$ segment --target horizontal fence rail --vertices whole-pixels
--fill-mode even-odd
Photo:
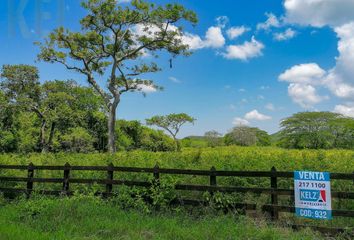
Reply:
[[[173,169],[161,168],[157,165],[153,168],[125,167],[120,167],[110,164],[107,166],[72,166],[67,163],[63,166],[36,166],[31,163],[28,165],[0,165],[0,170],[27,170],[27,177],[5,176],[0,176],[0,182],[22,182],[26,183],[26,188],[10,188],[0,186],[0,192],[24,193],[29,197],[35,190],[34,183],[53,183],[62,184],[61,190],[38,190],[39,193],[50,195],[72,195],[74,191],[70,191],[70,184],[100,184],[105,185],[106,191],[100,192],[96,192],[96,195],[111,196],[114,185],[119,185],[143,187],[148,188],[160,183],[160,174],[173,175],[179,175],[202,176],[209,177],[210,185],[182,184],[175,184],[175,189],[182,191],[191,191],[208,192],[212,194],[216,192],[227,193],[243,193],[266,194],[270,195],[270,204],[259,206],[263,211],[269,213],[272,220],[279,220],[279,213],[285,212],[290,213],[295,213],[295,207],[279,205],[278,196],[290,196],[293,200],[294,196],[294,189],[288,189],[278,188],[278,178],[293,179],[295,173],[277,171],[274,166],[270,171],[223,171],[217,170],[213,167],[209,170]],[[270,188],[258,187],[222,186],[217,184],[217,177],[270,178]],[[143,181],[135,181],[118,179],[114,179],[114,172],[131,173],[152,174],[153,178],[153,182]],[[71,177],[71,171],[99,171],[108,173],[106,178],[102,179],[95,179],[75,178]],[[208,205],[208,202],[199,200],[189,199],[181,199],[177,198],[172,200],[170,204],[199,206]],[[63,171],[63,178],[37,178],[35,175],[36,170]],[[336,180],[342,180],[346,181],[351,180],[350,184],[354,184],[354,173],[331,173],[331,179]],[[354,192],[332,191],[332,198],[354,200]],[[345,217],[354,218],[354,210],[333,210],[331,214],[335,217]],[[257,205],[252,203],[234,203],[232,207],[236,209],[241,209],[245,211],[257,209]],[[319,227],[317,226],[310,226],[316,229],[321,229],[321,232],[335,233],[347,231],[349,229]],[[292,225],[291,227],[295,229],[305,227],[301,225]]]

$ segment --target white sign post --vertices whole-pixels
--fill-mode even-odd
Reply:
[[[296,216],[315,219],[332,219],[331,195],[330,182],[330,173],[326,172],[317,172],[299,171],[295,171],[294,174],[295,205],[296,211]]]

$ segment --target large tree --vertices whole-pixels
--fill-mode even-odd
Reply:
[[[177,138],[177,134],[178,134],[182,126],[187,123],[194,123],[196,119],[195,119],[187,114],[183,113],[178,113],[180,114],[171,114],[164,116],[154,116],[150,119],[146,119],[146,123],[151,126],[153,125],[161,128],[167,131],[173,138],[175,142],[176,148],[176,150],[180,150],[180,146],[179,142]]]
[[[267,132],[255,127],[241,126],[237,126],[239,127],[234,127],[231,131],[224,136],[224,140],[226,145],[252,146],[254,145],[261,146],[268,146],[271,144],[270,137]]]
[[[316,149],[325,148],[353,147],[353,125],[354,119],[345,117],[340,114],[329,112],[299,112],[283,120],[281,124],[282,129],[280,135],[280,140],[279,145],[290,148],[309,148]]]
[[[84,75],[87,81],[103,99],[108,112],[108,151],[115,152],[115,129],[116,111],[122,94],[128,92],[143,91],[146,87],[158,88],[153,81],[145,79],[143,74],[156,72],[161,70],[155,62],[148,63],[141,58],[148,53],[156,57],[163,49],[174,56],[181,54],[189,56],[188,45],[184,44],[181,24],[187,21],[195,24],[197,20],[195,13],[178,4],[168,4],[164,6],[158,6],[139,0],[133,0],[130,5],[124,8],[118,4],[116,0],[85,0],[82,5],[89,13],[81,21],[81,32],[73,32],[62,27],[50,33],[45,42],[39,44],[41,51],[37,58],[41,60],[52,63],[60,63],[70,70],[78,72]]]

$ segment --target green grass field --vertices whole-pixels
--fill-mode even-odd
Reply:
[[[241,217],[229,215],[212,215],[206,214],[202,216],[194,217],[184,212],[157,214],[159,213],[144,214],[134,210],[126,211],[122,210],[112,202],[107,202],[96,198],[79,196],[68,199],[47,199],[21,200],[14,203],[2,203],[0,218],[0,240],[40,240],[49,239],[62,240],[85,239],[89,240],[98,239],[187,239],[262,239],[296,239],[300,240],[311,239],[321,239],[321,237],[307,229],[299,232],[293,232],[285,228],[267,226],[266,222],[257,222]]]

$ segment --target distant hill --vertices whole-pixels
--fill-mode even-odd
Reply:
[[[188,136],[182,139],[198,140],[206,140],[204,136]]]

